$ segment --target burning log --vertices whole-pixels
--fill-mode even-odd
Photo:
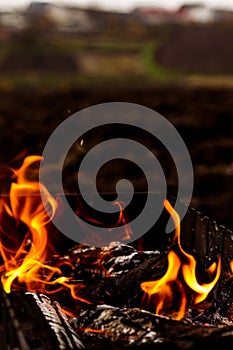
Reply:
[[[98,248],[92,247],[76,246],[69,251],[69,255],[72,260],[75,259],[76,271],[83,267],[87,271],[88,268],[87,265],[91,266],[92,270],[97,273],[98,269],[101,269],[105,272],[104,276],[118,276],[131,270],[139,265],[144,261],[151,257],[159,255],[159,251],[139,251],[133,247],[129,245],[118,242],[113,242],[107,247]]]
[[[60,258],[56,259],[51,262],[51,266],[57,267],[61,265],[62,270],[63,260],[69,261],[70,270],[66,277],[71,278],[69,284],[76,284],[76,287],[80,286],[79,291],[79,298],[76,304],[70,297],[68,293],[61,292],[56,294],[56,298],[61,298],[62,302],[66,301],[66,306],[70,308],[80,308],[80,299],[84,300],[84,305],[87,300],[93,304],[109,304],[117,306],[123,306],[129,303],[130,299],[142,293],[140,286],[145,277],[150,278],[155,278],[160,275],[165,271],[166,261],[158,251],[144,251],[146,252],[137,251],[134,247],[117,242],[113,242],[107,247],[97,248],[80,245],[73,247],[64,258]],[[158,270],[156,273],[156,264]]]
[[[203,269],[203,274],[202,279],[198,278],[197,263],[197,259],[191,254],[186,252],[181,245],[180,233],[179,216],[173,209],[169,202],[165,200],[165,207],[171,215],[176,225],[173,247],[170,247],[167,253],[157,254],[149,259],[145,259],[146,254],[142,254],[145,261],[138,260],[139,265],[135,267],[130,271],[127,270],[119,275],[112,275],[108,278],[104,279],[104,282],[98,283],[88,289],[90,294],[88,299],[94,301],[95,297],[103,302],[118,306],[132,305],[131,299],[140,294],[142,290],[155,299],[156,309],[156,314],[168,315],[178,319],[182,319],[189,304],[189,299],[193,299],[193,304],[197,304],[205,300],[210,292],[216,284],[220,276],[221,270],[221,262],[220,258],[215,262],[209,266],[207,270]],[[109,274],[109,270],[106,269],[106,256],[111,255],[112,247],[110,247],[108,253],[106,248],[99,252],[98,264],[104,268]],[[124,250],[119,248],[115,250],[118,256],[120,251]],[[128,251],[132,251],[132,247],[128,247]],[[118,264],[122,260],[117,257]],[[133,256],[138,253],[133,252]],[[115,259],[113,256],[110,261]],[[179,300],[177,304],[177,297]]]
[[[27,177],[30,168],[40,161],[40,157],[31,156],[25,159],[21,168],[14,172],[14,182],[10,185],[9,196],[0,197],[1,224],[0,228],[1,284],[5,292],[1,291],[1,307],[3,311],[0,330],[6,349],[70,350],[85,348],[106,349],[149,347],[153,344],[156,348],[197,349],[201,346],[222,345],[230,346],[233,338],[232,312],[233,292],[233,259],[232,238],[224,228],[220,231],[215,222],[211,222],[196,212],[194,216],[188,213],[192,220],[181,225],[178,213],[174,211],[170,202],[166,199],[163,204],[166,214],[172,217],[176,227],[173,236],[165,239],[161,249],[152,251],[138,250],[135,246],[114,242],[106,247],[98,248],[79,244],[61,254],[52,246],[51,233],[52,224],[41,200],[38,181]],[[58,209],[59,203],[42,185],[42,191],[53,216]],[[121,209],[119,216],[120,224],[125,220]],[[201,235],[194,237],[194,232]],[[182,229],[185,234],[181,237]]]
[[[1,337],[3,344],[3,349],[11,349],[18,348],[22,350],[51,350],[103,349],[115,350],[126,349],[172,349],[183,350],[187,349],[194,350],[214,345],[228,346],[232,345],[233,325],[227,324],[223,326],[204,326],[195,324],[187,320],[177,321],[167,317],[156,315],[148,311],[138,308],[121,308],[108,305],[99,305],[86,308],[80,312],[79,317],[75,318],[66,316],[60,304],[52,301],[49,297],[42,294],[14,292],[7,295],[1,291],[0,297],[2,313],[1,320]]]
[[[120,349],[124,348],[129,349],[182,349],[187,349],[194,350],[213,345],[224,346],[228,346],[232,345],[233,325],[225,327],[210,327],[194,326],[185,321],[178,321],[170,319],[166,317],[159,316],[138,308],[121,308],[111,307],[107,305],[103,305],[87,310],[83,311],[77,319],[72,319],[71,323],[78,333],[82,334],[82,338],[84,343],[87,348],[97,340],[102,339],[102,348],[107,349]]]
[[[232,278],[229,277],[224,280],[228,287],[228,294],[226,294],[226,288],[223,289],[224,284],[214,276],[215,270],[211,271],[206,270],[205,266],[194,253],[196,264],[194,271],[197,276],[194,281],[189,285],[189,281],[185,282],[185,276],[182,276],[181,269],[182,263],[187,263],[187,257],[182,255],[178,244],[173,244],[170,249],[161,253],[157,251],[151,252],[137,252],[135,248],[116,242],[107,247],[100,248],[80,246],[74,247],[70,252],[70,260],[74,263],[73,273],[74,283],[82,285],[79,291],[79,296],[84,300],[88,300],[94,305],[108,304],[117,307],[140,307],[152,312],[156,311],[156,306],[163,298],[166,302],[166,307],[159,312],[173,318],[181,318],[185,317],[185,308],[188,313],[188,318],[193,319],[200,315],[199,324],[203,318],[203,324],[208,323],[213,325],[222,324],[226,324],[223,318],[227,316],[226,309],[229,314],[229,303],[226,299],[229,294]],[[78,304],[73,302],[67,293],[62,292],[61,295],[57,294],[56,296],[61,303],[74,310],[84,307],[78,299]],[[157,282],[160,286],[159,291],[155,297],[151,294],[150,299],[146,298],[142,286],[152,285],[152,288]],[[176,266],[171,265],[173,272],[178,267],[180,270],[171,279],[168,273],[169,259],[171,264],[175,263]],[[219,282],[221,286],[221,292],[226,296],[220,300],[219,287]],[[168,288],[170,295],[163,292],[163,288]],[[116,273],[109,274],[113,267],[116,269]],[[77,276],[82,276],[82,280],[77,280]],[[177,314],[182,305],[184,309]],[[79,260],[83,254],[83,259]],[[174,262],[170,259],[174,257]],[[228,321],[232,320],[229,316]],[[167,280],[163,277],[167,276]]]
[[[1,309],[1,339],[3,343],[3,349],[13,349],[28,350],[32,349],[39,350],[74,350],[83,349],[84,347],[78,335],[70,325],[67,317],[58,303],[54,303],[46,296],[42,294],[13,292],[8,295],[1,291],[0,293]]]

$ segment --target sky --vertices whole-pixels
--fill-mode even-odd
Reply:
[[[204,0],[202,1],[194,0],[135,0],[76,0],[40,0],[44,2],[57,3],[65,3],[80,6],[82,7],[91,6],[99,7],[100,8],[124,11],[129,11],[138,6],[144,6],[149,5],[160,7],[175,9],[180,5],[184,3],[192,3],[201,2],[212,7],[229,8],[233,9],[233,0]],[[24,8],[30,4],[31,0],[0,0],[0,10],[15,9]]]

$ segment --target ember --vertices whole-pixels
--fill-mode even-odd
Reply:
[[[154,249],[150,251],[137,249],[137,242],[131,245],[115,242],[101,248],[69,242],[65,253],[61,253],[53,242],[57,233],[50,219],[60,208],[58,199],[53,197],[43,185],[39,185],[38,172],[41,156],[27,156],[18,169],[10,168],[10,187],[5,195],[1,196],[0,202],[1,224],[0,228],[1,282],[3,289],[0,294],[2,312],[6,314],[0,321],[6,327],[12,326],[8,331],[1,331],[8,350],[18,346],[22,349],[79,349],[83,348],[118,349],[127,346],[157,345],[162,343],[180,349],[195,349],[202,345],[217,343],[227,345],[232,344],[233,334],[233,314],[231,305],[233,301],[233,286],[232,282],[233,260],[227,262],[229,271],[223,270],[222,257],[220,253],[206,265],[191,246],[186,250],[182,241],[182,229],[179,216],[167,198],[164,203],[165,210],[173,219],[175,228],[167,247],[161,251]],[[115,224],[121,226],[128,222],[121,202],[115,202],[119,209],[119,216]],[[21,330],[13,336],[8,333],[16,323],[20,324]],[[40,190],[52,215],[49,219],[41,198]],[[128,227],[123,236],[126,242],[133,234]],[[46,341],[47,336],[55,337],[55,342]],[[38,339],[37,326],[42,334]],[[27,319],[32,320],[29,325]]]

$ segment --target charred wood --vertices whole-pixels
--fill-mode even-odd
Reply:
[[[101,339],[111,345],[110,349],[136,349],[140,347],[140,349],[189,349],[191,350],[202,349],[206,346],[208,347],[212,345],[227,346],[232,346],[233,326],[221,327],[212,327],[194,326],[187,322],[183,321],[176,321],[168,318],[155,315],[147,311],[137,308],[114,308],[107,305],[102,305],[91,309],[83,311],[78,319],[72,319],[71,323],[78,333],[82,334],[83,341],[86,347],[89,348],[89,342],[93,343],[93,339]]]
[[[73,329],[68,322],[68,318],[63,312],[59,304],[58,303],[54,303],[46,296],[42,294],[13,292],[8,295],[1,291],[1,330],[0,332],[4,350],[9,349],[32,350],[76,350],[83,349],[84,347],[78,335]]]

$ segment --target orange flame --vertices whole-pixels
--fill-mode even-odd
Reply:
[[[232,274],[233,272],[233,260],[231,260],[230,263],[230,267]]]
[[[85,286],[74,282],[69,278],[64,276],[60,265],[55,267],[48,264],[50,258],[49,241],[51,219],[58,209],[59,203],[47,190],[38,180],[38,166],[41,160],[41,156],[29,156],[24,159],[23,163],[19,169],[11,169],[11,183],[8,196],[0,196],[0,272],[2,285],[6,293],[10,293],[15,288],[22,287],[31,292],[54,293],[64,289],[70,290],[72,298],[91,304],[80,296],[80,289]],[[161,279],[142,283],[141,288],[150,296],[156,297],[156,313],[163,315],[170,312],[169,308],[174,304],[175,295],[173,291],[175,289],[179,296],[178,306],[175,307],[175,319],[182,319],[188,304],[187,287],[193,292],[193,302],[197,304],[204,300],[217,282],[220,276],[221,262],[220,258],[208,268],[208,273],[215,276],[210,283],[200,284],[196,276],[196,259],[182,249],[180,238],[180,217],[166,199],[163,205],[170,214],[176,226],[174,236],[180,250],[179,255],[173,250],[168,251],[168,265],[166,273]],[[116,226],[122,225],[125,229],[125,240],[129,239],[132,234],[123,210],[123,204],[119,202],[114,203],[119,206],[120,212]],[[233,273],[233,260],[230,266]],[[186,289],[182,284],[181,280],[185,282]]]
[[[85,230],[88,234],[88,242],[84,242],[84,244],[90,245],[90,241],[93,245],[105,245],[105,241],[104,243],[99,236],[94,231],[84,224],[82,220],[79,220],[79,216],[83,217],[89,222],[95,226],[103,226],[105,223],[95,219],[94,218],[89,216],[89,214],[83,204],[79,203],[78,204],[78,208],[76,209],[76,213],[79,223]],[[127,216],[124,210],[124,204],[126,204],[122,201],[114,201],[113,204],[119,208],[119,215],[116,220],[108,230],[108,232],[111,232],[113,228],[122,226],[122,230],[118,233],[114,239],[116,242],[117,240],[122,241],[120,240],[126,241],[130,239],[133,234],[133,232],[127,219]]]
[[[73,298],[88,302],[78,296],[78,286],[69,282],[69,278],[63,276],[59,267],[53,267],[45,263],[49,259],[48,229],[47,225],[51,221],[44,206],[50,211],[52,218],[58,206],[57,201],[50,195],[45,187],[38,182],[38,164],[41,160],[41,156],[29,156],[24,159],[22,166],[18,170],[12,169],[14,175],[13,182],[10,187],[9,196],[2,196],[0,199],[0,215],[1,219],[0,228],[0,255],[3,261],[2,265],[0,265],[1,281],[3,287],[6,293],[10,293],[15,285],[25,285],[28,291],[37,292],[45,292],[48,285],[54,286],[54,293],[63,288],[69,288]],[[12,219],[16,227],[16,234],[9,233],[9,218]],[[26,233],[24,237],[19,237],[19,229],[22,224],[26,227]],[[43,205],[41,197],[43,195],[44,203]]]
[[[167,314],[168,306],[171,307],[175,300],[175,293],[173,293],[173,288],[179,291],[180,295],[178,309],[172,317],[175,319],[179,320],[184,317],[188,302],[187,293],[181,282],[180,283],[181,276],[186,285],[194,292],[193,299],[194,305],[204,301],[217,282],[220,276],[221,266],[221,260],[219,256],[218,263],[214,263],[209,267],[208,272],[216,275],[210,283],[201,284],[197,281],[196,272],[196,266],[197,262],[193,256],[184,251],[181,245],[180,236],[180,218],[178,214],[171,205],[168,200],[165,200],[164,205],[174,221],[175,227],[174,236],[177,241],[180,252],[183,256],[182,260],[172,249],[168,253],[168,267],[164,276],[160,280],[145,282],[141,283],[141,287],[145,293],[149,294],[149,297],[153,296],[156,301],[156,313],[162,315]],[[184,259],[185,263],[182,262]]]
[[[133,233],[131,227],[129,225],[124,213],[123,206],[123,202],[117,201],[115,201],[114,204],[118,206],[120,211],[119,213],[119,217],[117,223],[116,222],[116,227],[120,225],[123,225],[125,234],[122,240],[129,240],[131,237]]]

